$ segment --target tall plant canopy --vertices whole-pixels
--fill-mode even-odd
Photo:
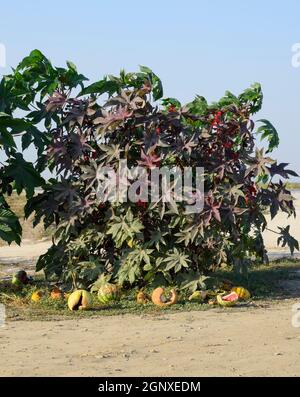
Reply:
[[[184,288],[196,289],[206,273],[218,269],[222,262],[239,268],[247,267],[253,257],[266,262],[267,258],[262,233],[266,227],[266,214],[270,213],[273,219],[280,210],[295,217],[293,200],[284,180],[297,175],[286,163],[279,163],[269,156],[279,143],[277,131],[269,121],[264,119],[254,122],[253,115],[261,109],[263,98],[261,87],[257,82],[237,97],[228,91],[218,102],[210,104],[200,95],[184,106],[178,99],[164,97],[161,80],[149,68],[142,66],[137,73],[120,73],[118,77],[109,75],[92,84],[68,61],[66,68],[56,67],[38,50],[34,50],[8,75],[3,77],[0,84],[0,144],[5,157],[0,169],[0,238],[10,243],[14,241],[20,244],[22,232],[19,221],[6,202],[7,194],[26,192],[25,216],[34,215],[34,225],[43,222],[46,228],[55,226],[53,245],[37,262],[37,270],[44,269],[46,277],[77,281],[77,285],[87,286],[106,273],[126,286],[156,282],[176,284]],[[97,194],[97,175],[103,167],[118,168],[121,159],[126,159],[129,167],[142,166],[146,172],[156,167],[203,167],[205,171],[204,180],[204,209],[201,213],[187,214],[182,204],[175,201],[165,203],[159,200],[153,203],[141,200],[137,202],[110,202],[101,200]],[[292,252],[299,248],[298,243],[290,234],[288,228],[278,228],[278,243],[289,246]],[[22,153],[31,146],[35,148],[38,159],[34,162],[25,161]],[[48,180],[42,178],[40,173],[48,169],[56,176]],[[267,148],[255,147],[260,138],[267,142]],[[16,136],[21,136],[22,151],[17,151]],[[37,187],[43,190],[39,193],[35,193]]]

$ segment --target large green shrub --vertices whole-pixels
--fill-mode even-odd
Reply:
[[[32,141],[38,149],[38,160],[34,167],[40,171],[49,168],[58,176],[43,183],[43,191],[30,199],[26,207],[26,216],[35,212],[35,223],[44,222],[46,227],[56,224],[56,231],[52,247],[38,261],[37,270],[44,269],[48,277],[59,277],[80,285],[90,284],[102,273],[109,273],[123,285],[140,284],[157,281],[195,289],[203,279],[203,275],[225,263],[241,268],[247,266],[252,256],[267,261],[262,235],[266,225],[267,210],[273,218],[279,210],[295,216],[293,200],[283,181],[295,173],[270,158],[269,154],[279,143],[277,132],[268,120],[260,120],[256,129],[252,116],[261,109],[263,96],[260,85],[256,83],[237,97],[228,91],[217,103],[209,105],[203,97],[198,96],[190,103],[184,106],[174,98],[163,98],[162,82],[149,68],[141,67],[138,73],[121,73],[119,77],[110,76],[84,87],[85,77],[79,74],[73,64],[67,63],[67,69],[56,68],[36,49],[1,83],[10,90],[3,98],[9,97],[15,107],[26,111],[22,121],[25,132],[22,139],[24,150]],[[117,170],[121,159],[126,159],[129,167],[140,165],[147,171],[156,167],[204,167],[204,209],[201,213],[187,214],[182,202],[165,203],[160,200],[152,204],[140,199],[137,203],[102,201],[96,194],[99,172],[105,165]],[[289,245],[292,252],[299,244],[290,236],[288,229],[278,229],[280,243]],[[255,138],[260,135],[269,144],[266,150],[255,148]]]

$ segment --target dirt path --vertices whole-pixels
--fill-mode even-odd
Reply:
[[[0,262],[6,263],[12,260],[13,262],[24,261],[31,261],[36,259],[42,254],[46,252],[51,245],[51,241],[47,240],[48,241],[25,241],[19,246],[15,244],[0,247]]]
[[[128,315],[102,318],[43,322],[10,322],[4,328],[0,328],[1,376],[55,375],[60,376],[77,376],[81,375],[96,376],[217,376],[300,376],[300,328],[294,328],[291,323],[293,299],[267,307],[219,310],[200,312],[165,314],[155,317],[141,317]]]
[[[0,278],[11,277],[12,274],[16,272],[16,270],[21,268],[27,271],[32,276],[35,272],[35,265],[37,260],[39,256],[45,253],[51,245],[51,241],[47,240],[48,241],[36,241],[38,242],[27,241],[23,242],[21,246],[14,244],[10,246],[0,246]]]

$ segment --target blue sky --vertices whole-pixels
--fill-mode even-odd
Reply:
[[[227,89],[237,94],[256,80],[262,84],[265,98],[263,110],[254,119],[269,118],[278,129],[281,140],[280,148],[272,155],[281,161],[289,162],[300,175],[300,125],[298,118],[300,107],[300,68],[292,68],[292,44],[300,42],[300,2],[295,0],[277,1],[261,1],[255,0],[244,2],[233,0],[222,1],[178,0],[152,0],[148,2],[133,0],[121,1],[83,0],[38,2],[31,0],[23,1],[10,0],[1,3],[0,42],[6,45],[8,66],[15,66],[31,49],[38,48],[57,65],[63,65],[66,59],[73,61],[81,72],[95,81],[108,73],[116,74],[122,68],[134,72],[140,64],[150,66],[163,80],[165,95],[177,97],[183,102],[190,101],[197,94],[203,95],[210,101],[218,99]],[[8,67],[0,69],[0,74],[10,72]]]

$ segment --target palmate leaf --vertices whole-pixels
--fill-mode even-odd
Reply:
[[[280,142],[278,133],[274,126],[273,126],[271,122],[265,119],[258,120],[258,122],[264,123],[257,130],[257,134],[261,134],[261,140],[266,139],[269,143],[268,149],[266,153],[272,152],[274,149],[278,147]]]
[[[30,215],[34,213],[33,225],[34,227],[40,223],[43,219],[44,226],[46,230],[51,224],[55,222],[55,219],[58,219],[57,215],[59,207],[59,203],[55,199],[55,195],[52,188],[49,185],[45,187],[43,192],[36,195],[30,198],[25,205],[24,210],[25,218],[28,219]]]
[[[250,110],[252,114],[257,112],[261,109],[263,100],[263,95],[262,91],[261,86],[259,83],[255,83],[251,85],[251,87],[246,89],[238,98],[240,103],[244,104],[250,107]]]
[[[163,261],[164,265],[165,263],[164,271],[168,271],[172,269],[174,269],[175,273],[177,273],[183,268],[188,268],[191,261],[187,255],[180,251],[176,248],[174,248],[172,252],[167,253],[166,257]]]
[[[79,86],[83,89],[84,89],[84,87],[83,82],[89,80],[83,75],[78,73],[76,67],[72,62],[68,61],[66,62],[67,66],[67,69],[63,68],[55,68],[55,69],[58,74],[57,80],[60,82],[63,82],[64,85],[70,88],[75,88]],[[56,86],[51,87],[51,82],[50,84],[47,88],[45,93],[50,94],[56,89]],[[54,83],[55,85],[55,80]]]
[[[294,253],[295,249],[299,251],[299,243],[294,237],[290,235],[290,225],[289,225],[285,227],[278,227],[278,228],[280,231],[280,237],[278,237],[277,244],[282,246],[283,247],[288,246],[292,256]]]
[[[105,271],[104,264],[100,261],[96,259],[95,260],[83,261],[79,262],[76,266],[76,270],[78,273],[78,278],[83,279],[84,279],[89,283],[95,280],[99,275]]]
[[[164,98],[161,102],[162,105],[167,108],[171,106],[176,108],[179,109],[181,108],[181,103],[175,98]]]
[[[161,245],[166,246],[167,243],[166,242],[164,238],[168,233],[160,230],[154,230],[156,231],[151,231],[151,235],[150,239],[147,243],[150,247],[154,246],[158,252],[160,251],[161,247]]]
[[[266,166],[271,165],[277,162],[269,157],[265,157],[264,154],[264,149],[259,149],[257,148],[255,152],[255,158],[251,160],[251,166],[247,169],[245,173],[245,177],[246,177],[253,172],[255,176],[261,177],[264,176],[268,176],[270,173],[270,168]]]
[[[118,272],[118,279],[120,284],[123,284],[124,282],[128,282],[131,284],[135,283],[140,277],[144,266],[149,267],[151,262],[151,255],[153,251],[152,249],[137,248],[131,251],[128,250],[124,251],[124,255],[121,260],[121,266]]]
[[[261,189],[261,194],[263,205],[267,205],[269,208],[272,220],[276,216],[279,210],[280,210],[290,215],[296,215],[294,206],[293,205],[293,201],[294,199],[290,191],[286,189],[286,185],[281,181],[277,182],[279,183],[274,183],[270,184],[268,189]]]
[[[35,49],[25,58],[20,63],[14,73],[19,76],[19,80],[22,79],[28,83],[27,88],[35,97],[35,93],[40,93],[40,97],[42,98],[46,95],[51,95],[61,83],[64,87],[75,88],[79,85],[83,88],[83,82],[88,79],[80,73],[79,75],[73,62],[67,61],[67,68],[57,67],[58,68],[53,67],[51,63],[39,50]]]
[[[144,78],[149,80],[151,82],[152,88],[153,98],[155,101],[161,99],[163,96],[163,88],[162,83],[158,76],[149,68],[145,66],[140,66],[140,69],[141,73],[136,75],[142,75],[141,77],[145,76]]]
[[[142,272],[141,271],[140,263],[130,256],[121,259],[121,266],[119,270],[117,275],[118,277],[118,281],[120,285],[124,284],[126,282],[130,282],[128,283],[132,284],[141,277]]]
[[[20,119],[14,118],[4,113],[0,114],[0,145],[6,150],[10,148],[16,148],[16,144],[14,140],[14,135],[22,132],[27,130],[26,129],[30,126],[29,125],[26,121]]]
[[[203,114],[207,111],[208,107],[208,104],[205,98],[202,96],[197,95],[195,99],[191,102],[186,105],[184,109],[193,114],[199,116]]]
[[[279,175],[283,177],[284,178],[289,179],[290,176],[298,177],[299,176],[295,171],[285,168],[290,164],[288,163],[283,163],[277,164],[277,162],[273,164],[272,164],[270,168],[270,174],[272,178],[275,175]]]
[[[144,229],[143,224],[136,218],[134,218],[132,213],[129,208],[125,216],[123,215],[115,217],[109,222],[109,227],[106,233],[111,235],[117,247],[121,247],[123,243],[127,240],[132,239]]]
[[[35,49],[31,51],[29,55],[22,60],[19,64],[17,68],[17,71],[21,70],[25,68],[31,67],[40,66],[42,62],[49,63],[50,63],[47,58],[43,55],[41,51],[37,49]]]
[[[219,106],[223,107],[226,106],[233,106],[231,105],[238,106],[239,104],[239,100],[234,94],[229,91],[226,91],[224,96],[219,100],[218,105]]]
[[[107,163],[112,162],[112,160],[118,160],[120,157],[120,146],[119,144],[115,145],[114,144],[110,146],[108,145],[101,144],[99,147],[103,152],[103,153],[100,158],[102,161],[102,159],[106,159]]]
[[[0,238],[9,243],[9,244],[14,241],[18,244],[20,244],[21,240],[22,229],[17,216],[9,209],[3,207],[3,204],[1,204],[0,213]],[[1,201],[3,202],[3,198]]]
[[[28,121],[28,120],[16,118],[6,115],[2,113],[2,116],[0,113],[0,143],[5,149],[10,148],[17,148],[14,140],[14,136],[18,134],[22,136],[22,150],[25,150],[32,142],[41,154],[47,143],[47,135],[39,131],[37,127],[33,123]]]
[[[189,226],[180,231],[174,234],[177,237],[176,242],[180,244],[180,243],[184,242],[184,243],[186,247],[191,243],[193,243],[200,230],[199,227],[199,225],[195,224],[196,225]]]
[[[15,153],[14,156],[9,159],[9,164],[6,169],[6,176],[13,178],[15,187],[18,194],[25,190],[28,197],[33,197],[35,187],[39,187],[44,184],[44,179],[40,175],[34,168],[32,164],[24,160],[23,156],[19,153]]]
[[[183,290],[188,290],[191,292],[193,292],[199,289],[203,290],[206,289],[206,285],[205,281],[209,279],[209,277],[208,276],[204,276],[202,273],[198,272],[193,272],[191,271],[187,273],[179,276],[180,288]]]
[[[78,97],[85,95],[91,94],[100,95],[107,93],[110,95],[114,94],[114,93],[118,92],[119,88],[118,84],[114,81],[109,80],[106,78],[104,79],[99,81],[92,84],[87,87],[86,87],[79,93]]]
[[[38,260],[36,264],[36,271],[45,270],[45,275],[49,277],[49,276],[54,275],[61,275],[62,269],[67,259],[67,256],[65,252],[65,244],[60,242],[56,245],[54,244],[48,249],[46,253],[41,255]]]

